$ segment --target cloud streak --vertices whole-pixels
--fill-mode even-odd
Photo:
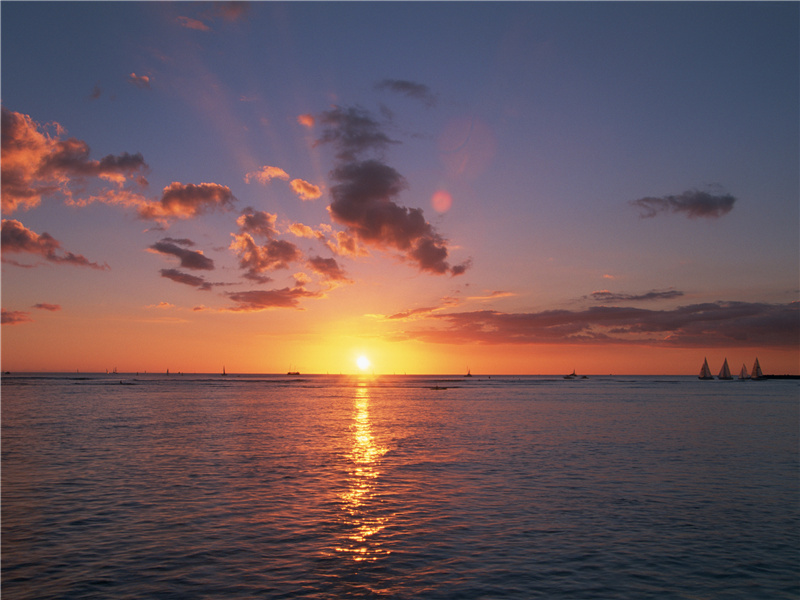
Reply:
[[[33,320],[28,312],[24,311],[13,311],[4,309],[0,309],[0,321],[2,325],[12,325],[33,322]]]
[[[405,80],[385,79],[374,86],[379,90],[387,90],[404,95],[408,97],[422,101],[426,106],[433,107],[436,103],[436,98],[427,85],[426,85]]]
[[[662,197],[646,197],[631,201],[632,205],[640,208],[640,218],[651,218],[661,213],[669,212],[685,214],[689,218],[703,217],[708,218],[718,218],[730,212],[736,202],[736,198],[729,194],[715,194],[708,192],[696,190],[689,190],[677,195],[670,195]]]
[[[176,269],[162,269],[160,273],[162,277],[169,279],[175,282],[197,288],[203,291],[208,291],[212,289],[213,284],[209,283],[202,277],[196,276],[182,272]]]
[[[107,270],[111,268],[106,264],[101,265],[90,261],[84,256],[63,250],[59,242],[48,233],[39,234],[25,227],[20,221],[4,219],[2,223],[1,247],[3,255],[3,262],[13,262],[6,259],[6,254],[30,254],[44,258],[46,261],[57,264],[65,264],[102,270]]]
[[[431,320],[441,326],[408,330],[397,337],[438,343],[527,344],[625,344],[678,347],[754,347],[758,346],[795,347],[800,333],[800,303],[776,304],[738,302],[716,302],[683,306],[670,310],[660,311],[629,307],[594,307],[581,311],[557,310],[528,313],[506,313],[489,310],[432,315]]]
[[[208,258],[200,251],[189,250],[178,245],[182,242],[187,245],[194,244],[188,240],[173,240],[170,238],[166,238],[148,247],[154,251],[161,254],[175,256],[180,260],[180,267],[195,270],[212,270],[215,268],[213,260]]]
[[[239,312],[244,311],[249,312],[266,310],[276,308],[299,308],[301,299],[310,298],[318,298],[323,295],[319,292],[308,291],[300,285],[295,287],[271,290],[255,290],[231,293],[226,294],[236,304],[228,310]]]
[[[662,300],[670,300],[683,296],[684,292],[676,290],[652,290],[643,294],[637,294],[615,293],[608,290],[599,290],[591,293],[590,298],[595,301],[600,302],[614,303],[621,302],[632,302]]]

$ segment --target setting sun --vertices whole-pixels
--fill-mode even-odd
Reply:
[[[370,367],[371,363],[369,359],[365,356],[362,355],[357,358],[356,362],[358,367],[362,370],[366,370]]]

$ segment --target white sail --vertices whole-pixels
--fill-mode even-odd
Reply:
[[[751,372],[751,378],[755,379],[759,379],[763,377],[763,373],[760,366],[758,359],[756,357],[756,359]]]
[[[699,379],[713,379],[713,376],[708,365],[707,359],[705,359],[699,375]]]
[[[728,363],[726,358],[721,369],[719,373],[719,379],[724,380],[728,380],[732,379],[732,378]]]
[[[739,379],[741,380],[745,380],[750,378],[745,364],[743,364],[739,375]]]

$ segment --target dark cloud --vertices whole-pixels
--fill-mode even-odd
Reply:
[[[22,311],[11,311],[4,309],[0,309],[0,314],[1,316],[0,321],[2,325],[12,325],[30,322],[34,322],[33,321],[28,312]]]
[[[451,267],[447,261],[448,254],[447,243],[424,217],[421,209],[403,207],[391,200],[406,188],[406,182],[396,170],[376,160],[367,160],[361,162],[347,163],[335,169],[330,175],[338,183],[331,188],[332,202],[329,208],[332,220],[347,227],[349,232],[362,242],[378,249],[386,250],[395,249],[400,251],[406,259],[416,264],[420,270],[438,274],[462,274],[467,265]]]
[[[178,16],[175,21],[182,27],[199,31],[207,32],[212,31],[210,27],[201,21],[196,19],[184,16]]]
[[[317,256],[308,259],[307,263],[310,269],[323,277],[328,281],[347,282],[351,281],[346,275],[344,271],[339,265],[335,259],[331,258],[324,258]]]
[[[49,125],[56,129],[56,135],[49,135],[43,126],[33,121],[30,116],[11,111],[2,107],[2,211],[9,214],[19,208],[29,209],[40,204],[42,197],[59,193],[71,200],[73,195],[71,184],[76,183],[83,185],[88,178],[95,178],[121,186],[130,180],[139,185],[147,185],[143,175],[149,169],[141,154],[124,153],[117,156],[109,155],[99,160],[89,159],[90,147],[84,142],[74,138],[60,139],[63,129],[58,123]]]
[[[640,209],[640,218],[651,218],[662,212],[684,213],[689,218],[703,217],[710,218],[718,218],[730,212],[736,202],[736,198],[729,194],[717,194],[696,190],[690,190],[678,195],[672,195],[661,197],[645,197],[630,202]]]
[[[143,203],[138,206],[138,213],[141,218],[163,222],[171,218],[186,219],[217,210],[230,210],[236,200],[229,187],[214,183],[188,184],[174,182],[164,188],[160,201]]]
[[[229,248],[234,251],[239,258],[239,267],[245,271],[244,278],[263,283],[271,279],[263,274],[271,270],[288,268],[290,263],[301,259],[302,254],[295,244],[284,240],[271,240],[263,245],[258,245],[249,233],[232,234],[234,240]]]
[[[237,220],[237,224],[240,228],[240,232],[262,237],[268,239],[274,238],[279,233],[275,227],[277,216],[276,214],[269,213],[262,211],[256,211],[248,206]]]
[[[676,290],[652,290],[643,294],[635,294],[615,293],[608,290],[600,290],[590,293],[591,299],[600,302],[607,302],[612,303],[621,302],[663,300],[667,300],[677,298],[683,296],[684,292]]]
[[[404,80],[386,79],[376,84],[375,88],[379,90],[387,90],[405,95],[412,98],[420,100],[426,105],[431,107],[436,104],[436,98],[427,85]]]
[[[48,233],[38,234],[27,228],[19,221],[3,219],[2,223],[1,246],[3,255],[3,262],[8,262],[5,253],[26,253],[39,256],[52,263],[87,267],[102,270],[109,270],[108,264],[101,265],[90,261],[81,255],[63,251],[59,242]]]
[[[237,304],[229,310],[238,311],[259,311],[274,308],[298,308],[301,300],[305,298],[319,298],[322,293],[309,291],[300,286],[273,290],[258,290],[228,293],[228,297]]]
[[[61,306],[57,304],[42,303],[38,303],[34,305],[33,304],[33,308],[50,311],[53,312],[61,310]]]
[[[207,291],[211,289],[213,284],[207,282],[204,278],[184,273],[176,269],[162,269],[160,272],[162,277],[169,279],[176,282],[198,288],[199,290]]]
[[[156,243],[150,246],[151,249],[162,254],[171,255],[180,259],[180,267],[195,270],[212,270],[215,268],[214,261],[205,256],[202,252],[189,250],[185,249],[174,243],[170,242],[167,238]]]
[[[389,138],[382,130],[380,123],[372,118],[371,114],[367,111],[358,107],[343,108],[337,107],[329,111],[322,113],[318,120],[326,128],[317,143],[332,143],[337,149],[337,159],[346,162],[354,161],[361,154],[368,151],[375,151],[380,152],[387,146],[398,142]]]
[[[441,327],[406,331],[403,338],[445,343],[526,344],[605,344],[610,343],[688,347],[745,347],[768,346],[795,347],[800,336],[800,302],[781,305],[739,302],[716,302],[683,306],[672,310],[659,311],[628,307],[595,307],[582,311],[557,310],[534,313],[506,313],[495,311],[478,311],[433,315],[432,319],[445,325]]]

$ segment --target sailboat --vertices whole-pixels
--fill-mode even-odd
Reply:
[[[226,372],[225,367],[224,365],[222,371],[221,376],[225,376],[227,375]]]
[[[743,364],[739,376],[739,380],[745,380],[750,379],[750,375],[749,375],[745,364]]]
[[[720,371],[718,376],[720,380],[731,380],[733,379],[728,365],[727,358],[725,358],[723,365]]]
[[[574,368],[573,371],[571,374],[563,376],[564,379],[573,379],[577,378],[576,372]]]
[[[469,367],[468,366],[468,370],[466,375],[463,376],[465,377],[472,377],[471,371]]]
[[[708,365],[707,359],[704,359],[704,363],[702,367],[699,375],[699,379],[704,380],[713,380],[714,378],[712,374]]]
[[[763,373],[759,363],[758,358],[756,358],[751,373],[751,377],[753,380],[764,379]]]

